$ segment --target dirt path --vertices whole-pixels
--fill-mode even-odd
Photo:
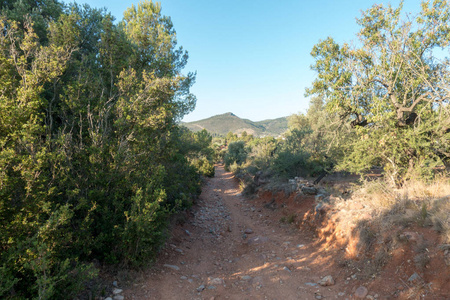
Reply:
[[[306,299],[341,299],[350,298],[351,291],[345,276],[337,269],[332,267],[332,258],[321,254],[314,245],[312,235],[301,232],[290,225],[279,222],[280,216],[261,200],[248,200],[240,195],[237,183],[232,174],[224,171],[223,166],[216,166],[216,177],[208,180],[199,199],[184,224],[176,228],[166,248],[161,254],[156,265],[135,281],[134,286],[124,290],[125,299]],[[334,285],[328,286],[317,285],[318,280],[327,275],[331,275],[335,278],[339,278]]]

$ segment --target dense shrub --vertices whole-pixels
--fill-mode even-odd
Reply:
[[[228,171],[232,164],[236,164],[238,166],[245,162],[247,158],[248,153],[244,141],[236,141],[236,142],[229,143],[227,152],[224,157],[224,161],[225,167]]]
[[[279,152],[273,160],[271,167],[275,174],[284,179],[293,178],[297,176],[305,176],[309,175],[313,167],[309,159],[309,154],[303,152],[299,152],[295,153],[287,150]]]
[[[92,261],[138,265],[150,263],[163,242],[169,217],[172,212],[188,207],[200,192],[200,173],[211,175],[211,137],[203,133],[192,135],[177,127],[177,122],[195,106],[195,98],[189,91],[196,76],[181,73],[187,61],[187,53],[176,46],[176,36],[170,18],[161,15],[161,5],[146,1],[141,2],[138,9],[127,10],[123,21],[116,25],[112,16],[105,11],[74,4],[67,6],[54,0],[47,0],[32,4],[21,1],[7,1],[0,4],[0,84],[2,88],[0,99],[0,298],[71,298],[83,287],[83,283],[97,274]]]

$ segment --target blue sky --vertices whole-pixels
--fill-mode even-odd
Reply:
[[[310,55],[311,49],[321,39],[331,36],[340,43],[356,41],[356,34],[359,29],[354,18],[361,16],[361,10],[366,10],[376,3],[390,3],[394,6],[399,5],[399,0],[385,1],[379,0],[225,0],[160,0],[163,14],[171,17],[177,34],[178,43],[189,52],[189,61],[185,71],[197,71],[197,80],[191,91],[197,96],[197,105],[195,111],[185,117],[183,121],[194,121],[230,111],[241,117],[256,121],[276,118],[307,111],[310,100],[304,97],[305,88],[309,87],[315,76],[310,67],[313,61]],[[77,3],[86,3],[93,7],[106,7],[118,20],[122,19],[123,11],[137,1],[76,0]],[[404,12],[416,12],[420,10],[420,0],[407,0],[404,6]]]

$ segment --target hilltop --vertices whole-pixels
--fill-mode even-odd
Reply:
[[[213,134],[224,135],[231,131],[232,132],[238,134],[244,131],[255,136],[277,136],[284,132],[288,129],[288,124],[287,117],[266,120],[255,122],[247,119],[243,119],[230,112],[218,115],[202,120],[192,122],[182,123],[182,125],[195,132],[204,129]]]

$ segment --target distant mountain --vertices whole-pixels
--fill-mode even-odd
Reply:
[[[277,136],[287,130],[288,126],[287,117],[267,120],[256,122],[246,119],[242,119],[230,112],[224,114],[218,115],[205,119],[193,122],[181,123],[194,132],[204,129],[213,134],[224,135],[231,131],[236,134],[240,134],[244,131],[255,136]]]

